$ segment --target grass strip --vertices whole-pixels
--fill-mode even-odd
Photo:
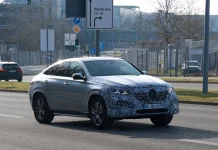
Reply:
[[[218,102],[218,91],[209,91],[209,93],[205,95],[206,94],[203,94],[201,90],[187,89],[175,89],[177,95],[180,101],[181,100],[189,101],[204,102]],[[0,82],[0,90],[17,91],[28,91],[29,85],[29,83],[21,82],[23,83],[13,82]]]

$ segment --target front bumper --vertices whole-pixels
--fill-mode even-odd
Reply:
[[[179,106],[178,99],[175,93],[176,92],[172,92],[167,95],[167,98],[161,101],[154,101],[151,103],[144,103],[138,100],[133,97],[127,97],[129,96],[121,97],[109,97],[105,99],[105,101],[107,109],[107,115],[112,118],[124,119],[127,118],[148,118],[154,115],[165,115],[163,114],[173,115],[179,113]]]

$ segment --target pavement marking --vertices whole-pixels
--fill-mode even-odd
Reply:
[[[179,141],[193,143],[200,144],[214,146],[218,146],[218,143],[210,142],[197,140],[183,139],[179,139],[181,140],[177,140]]]
[[[12,100],[0,100],[0,101],[5,102],[13,102],[18,103],[18,101]]]
[[[0,116],[4,117],[17,118],[21,118],[19,119],[24,118],[25,118],[25,117],[13,115],[4,114],[0,114]]]

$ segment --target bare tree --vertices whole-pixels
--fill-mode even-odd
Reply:
[[[151,27],[152,25],[150,23],[150,18],[151,20],[150,16],[141,11],[137,12],[135,12],[135,20],[132,25],[132,28],[134,28],[138,34],[139,36],[139,40],[141,41],[145,41],[146,39],[147,34],[151,31]]]
[[[118,41],[118,47],[121,47],[121,33],[125,31],[124,30],[128,29],[130,26],[131,28],[130,24],[131,20],[131,16],[128,15],[128,9],[124,8],[121,8],[119,14],[118,18],[116,20],[115,18],[116,25],[117,23],[116,31],[118,35],[117,37]]]
[[[40,29],[46,29],[48,24],[48,17],[44,14],[46,14],[46,10],[45,7],[39,7],[29,6],[22,8],[18,18],[19,25],[18,23],[19,31],[18,29],[19,37],[20,49],[24,50],[25,51],[39,51],[40,49]],[[66,31],[67,27],[66,20],[62,18],[58,18],[54,15],[53,14],[51,19],[53,23],[49,25],[53,25],[55,28],[54,27],[55,33],[55,43],[55,48],[56,48],[60,49],[62,46],[64,42],[64,34]]]
[[[166,45],[168,45],[172,39],[173,39],[176,34],[177,30],[177,25],[179,21],[179,17],[178,17],[181,13],[180,5],[178,0],[156,0],[156,5],[157,3],[156,9],[157,11],[158,12],[154,13],[153,25],[156,27],[157,33],[158,34],[164,39],[164,42],[166,42],[165,47],[164,68],[164,72],[167,73],[168,71],[168,53]]]
[[[198,40],[203,39],[204,31],[204,16],[199,14],[200,12],[204,12],[199,8],[196,8],[196,0],[186,0],[186,1],[183,14],[179,16],[180,20],[178,23],[177,27],[178,29],[177,36],[184,39],[193,39]]]

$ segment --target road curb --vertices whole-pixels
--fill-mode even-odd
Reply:
[[[22,93],[28,93],[28,91],[23,91],[11,90],[4,90],[0,89],[0,92],[9,92]]]

